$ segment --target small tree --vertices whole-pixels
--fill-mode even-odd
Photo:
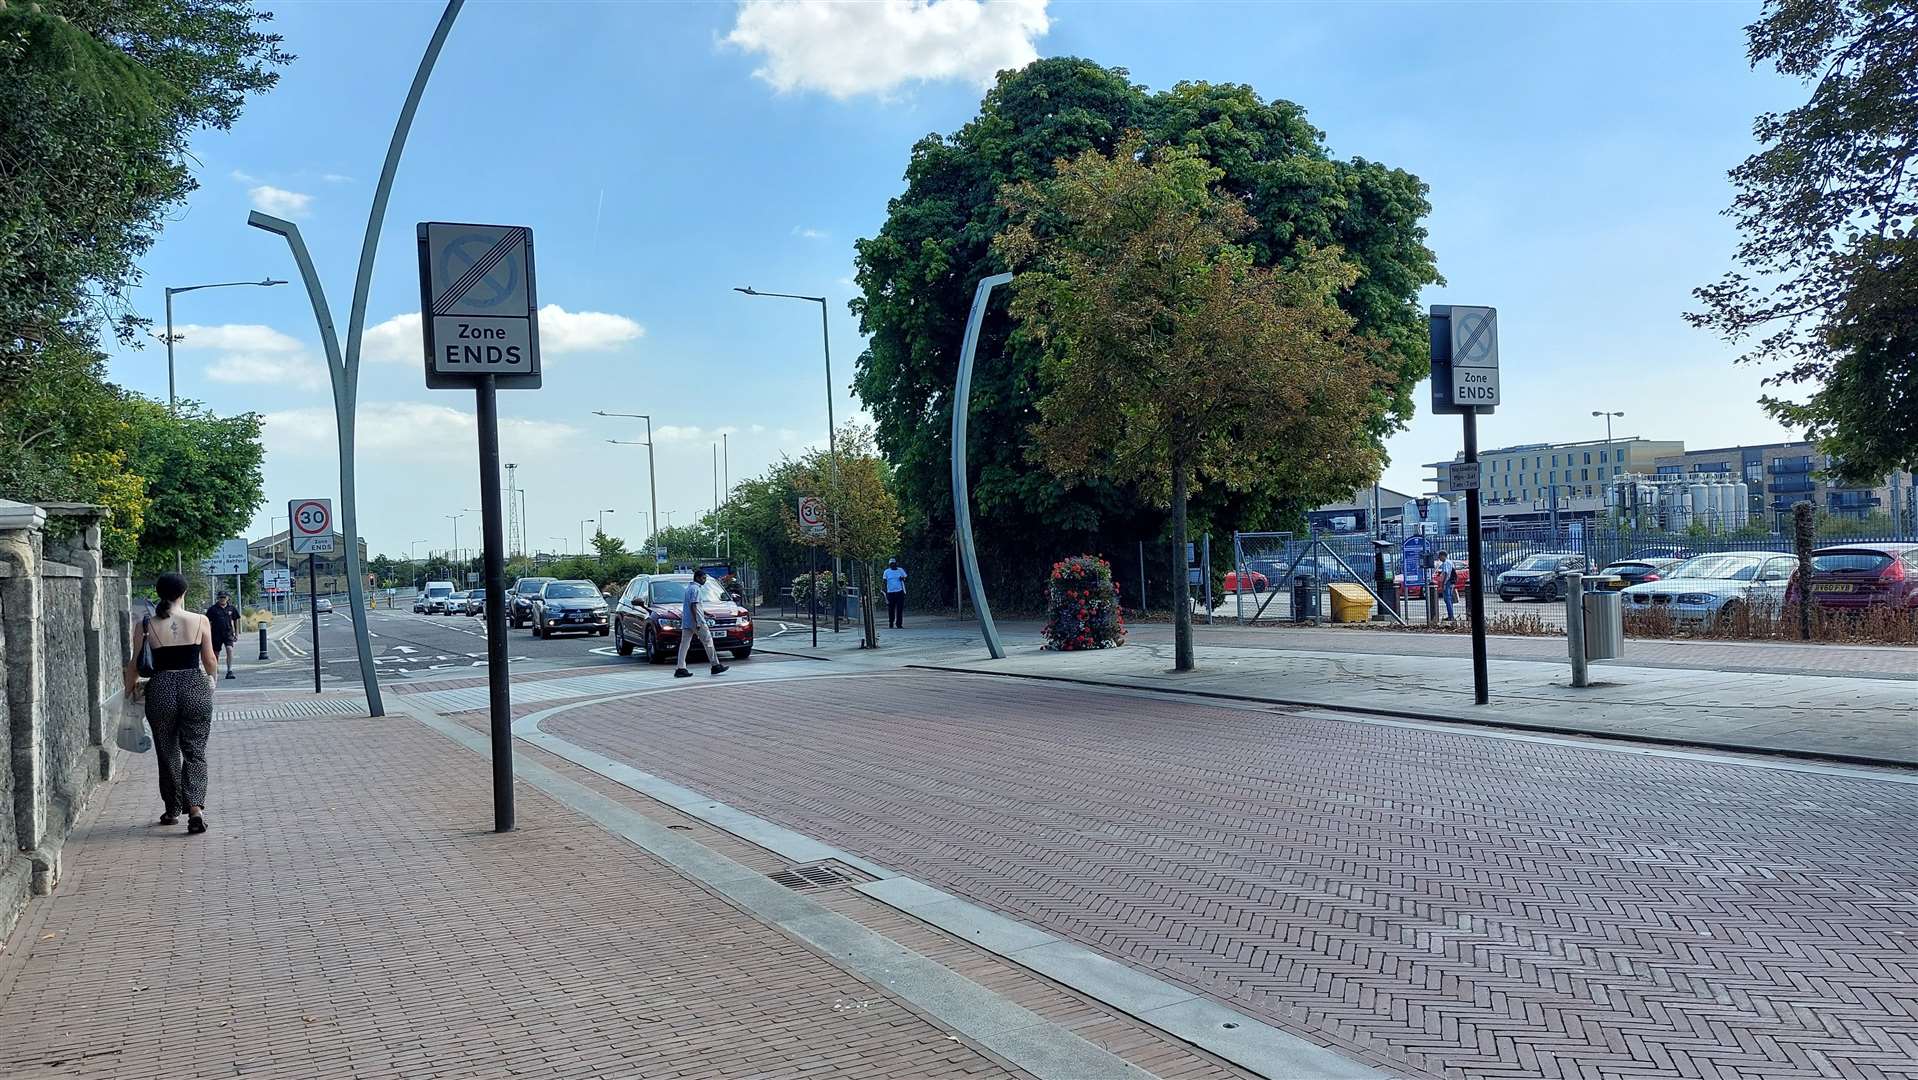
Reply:
[[[1187,505],[1195,484],[1245,491],[1270,470],[1289,470],[1309,490],[1317,481],[1352,490],[1370,483],[1382,463],[1370,405],[1391,377],[1379,361],[1383,345],[1353,333],[1354,320],[1335,301],[1358,277],[1337,249],[1303,246],[1288,267],[1260,267],[1241,241],[1255,225],[1240,201],[1216,190],[1221,171],[1177,147],[1148,154],[1138,137],[1128,137],[1109,157],[1093,149],[1058,165],[1053,179],[1016,184],[1001,196],[1012,222],[996,241],[996,251],[1018,273],[1012,309],[1020,328],[1046,347],[1033,453],[1054,474],[1070,483],[1101,479],[1137,485],[1143,497],[1171,505],[1176,670],[1193,669],[1191,623],[1186,580]]]
[[[863,648],[878,647],[871,582],[877,577],[880,563],[897,550],[902,520],[898,503],[891,488],[891,470],[877,452],[870,429],[850,423],[840,428],[836,438],[838,480],[833,482],[833,462],[829,450],[815,449],[794,463],[793,482],[797,494],[820,497],[827,505],[828,532],[815,538],[799,527],[796,504],[786,509],[789,533],[796,543],[836,550],[855,561],[863,571],[862,605]]]

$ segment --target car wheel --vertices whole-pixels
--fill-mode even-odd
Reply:
[[[742,661],[748,659],[751,655],[753,651],[752,647],[747,647],[732,650],[731,653],[733,659]]]
[[[1553,583],[1548,593],[1543,599],[1550,602],[1562,602],[1565,597],[1566,590],[1564,580],[1558,580]]]
[[[622,626],[615,628],[619,631],[615,634],[615,646],[617,655],[624,657],[629,656],[633,653],[634,647],[631,641],[627,638]]]
[[[1711,621],[1712,628],[1716,629],[1725,627],[1743,615],[1744,605],[1741,601],[1733,600],[1725,603]]]
[[[648,664],[658,664],[664,661],[657,647],[657,636],[655,630],[649,625],[645,634],[644,645]]]

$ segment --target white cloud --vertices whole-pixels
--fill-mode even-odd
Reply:
[[[358,407],[355,424],[356,456],[362,461],[470,463],[478,450],[475,414],[443,405],[418,402],[361,402]],[[336,453],[335,416],[330,405],[270,412],[264,415],[266,444],[269,454],[330,457]],[[553,452],[579,436],[579,429],[562,422],[502,417],[499,422],[502,451],[509,459]]]
[[[539,309],[540,342],[542,357],[572,353],[608,350],[642,337],[646,331],[642,325],[623,315],[590,311],[570,312],[553,303]],[[404,363],[420,362],[422,354],[422,319],[417,311],[395,316],[365,330],[362,339],[362,358],[371,362]]]
[[[310,195],[263,184],[249,189],[249,195],[255,209],[278,217],[297,218],[305,216],[310,210],[314,198]]]
[[[829,233],[815,228],[799,226],[795,226],[792,231],[793,235],[804,239],[815,240],[829,239]]]
[[[662,425],[654,430],[653,437],[654,441],[661,444],[682,443],[706,443],[718,441],[721,435],[739,434],[740,429],[734,426],[707,428],[698,426]]]
[[[201,349],[263,353],[299,353],[305,348],[299,340],[270,327],[258,324],[238,324],[206,325],[188,324],[175,327],[176,350]],[[164,332],[155,335],[164,338]]]
[[[862,4],[825,0],[742,0],[726,43],[764,58],[753,74],[779,91],[816,90],[842,100],[865,94],[886,95],[906,83],[957,79],[985,87],[1001,69],[1022,67],[1038,57],[1034,41],[1048,31],[1047,0],[871,0]]]
[[[328,388],[329,380],[324,367],[316,360],[302,354],[277,354],[227,353],[218,357],[205,368],[205,375],[212,381],[234,384],[256,384],[286,386],[305,391],[316,391]]]
[[[237,169],[230,171],[230,177],[237,182],[244,184],[255,184],[260,183],[260,179],[242,170]]]
[[[354,178],[348,175],[336,173],[324,173],[320,178],[327,183],[341,184],[354,182]]]

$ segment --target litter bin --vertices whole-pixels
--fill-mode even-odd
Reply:
[[[1583,642],[1586,661],[1618,659],[1622,654],[1624,638],[1622,618],[1623,594],[1615,591],[1585,592],[1580,598],[1582,602]]]
[[[1308,575],[1296,575],[1294,579],[1292,593],[1292,609],[1295,622],[1303,622],[1309,619],[1320,617],[1321,613],[1318,590],[1312,577]]]
[[[1341,582],[1331,584],[1328,589],[1331,595],[1332,621],[1336,623],[1361,622],[1368,621],[1372,614],[1373,598],[1361,585]]]

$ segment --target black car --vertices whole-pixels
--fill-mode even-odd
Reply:
[[[544,638],[557,633],[582,632],[607,636],[610,631],[608,607],[603,597],[591,582],[582,580],[557,580],[546,583],[533,602],[532,633],[535,638]]]
[[[556,579],[549,577],[521,577],[506,594],[505,603],[509,626],[515,630],[531,623],[534,600],[544,586]]]
[[[1533,554],[1520,561],[1511,569],[1497,575],[1494,586],[1501,601],[1510,602],[1520,598],[1543,600],[1562,600],[1566,593],[1566,576],[1575,573],[1588,573],[1592,567],[1589,558],[1581,553],[1558,552]]]

